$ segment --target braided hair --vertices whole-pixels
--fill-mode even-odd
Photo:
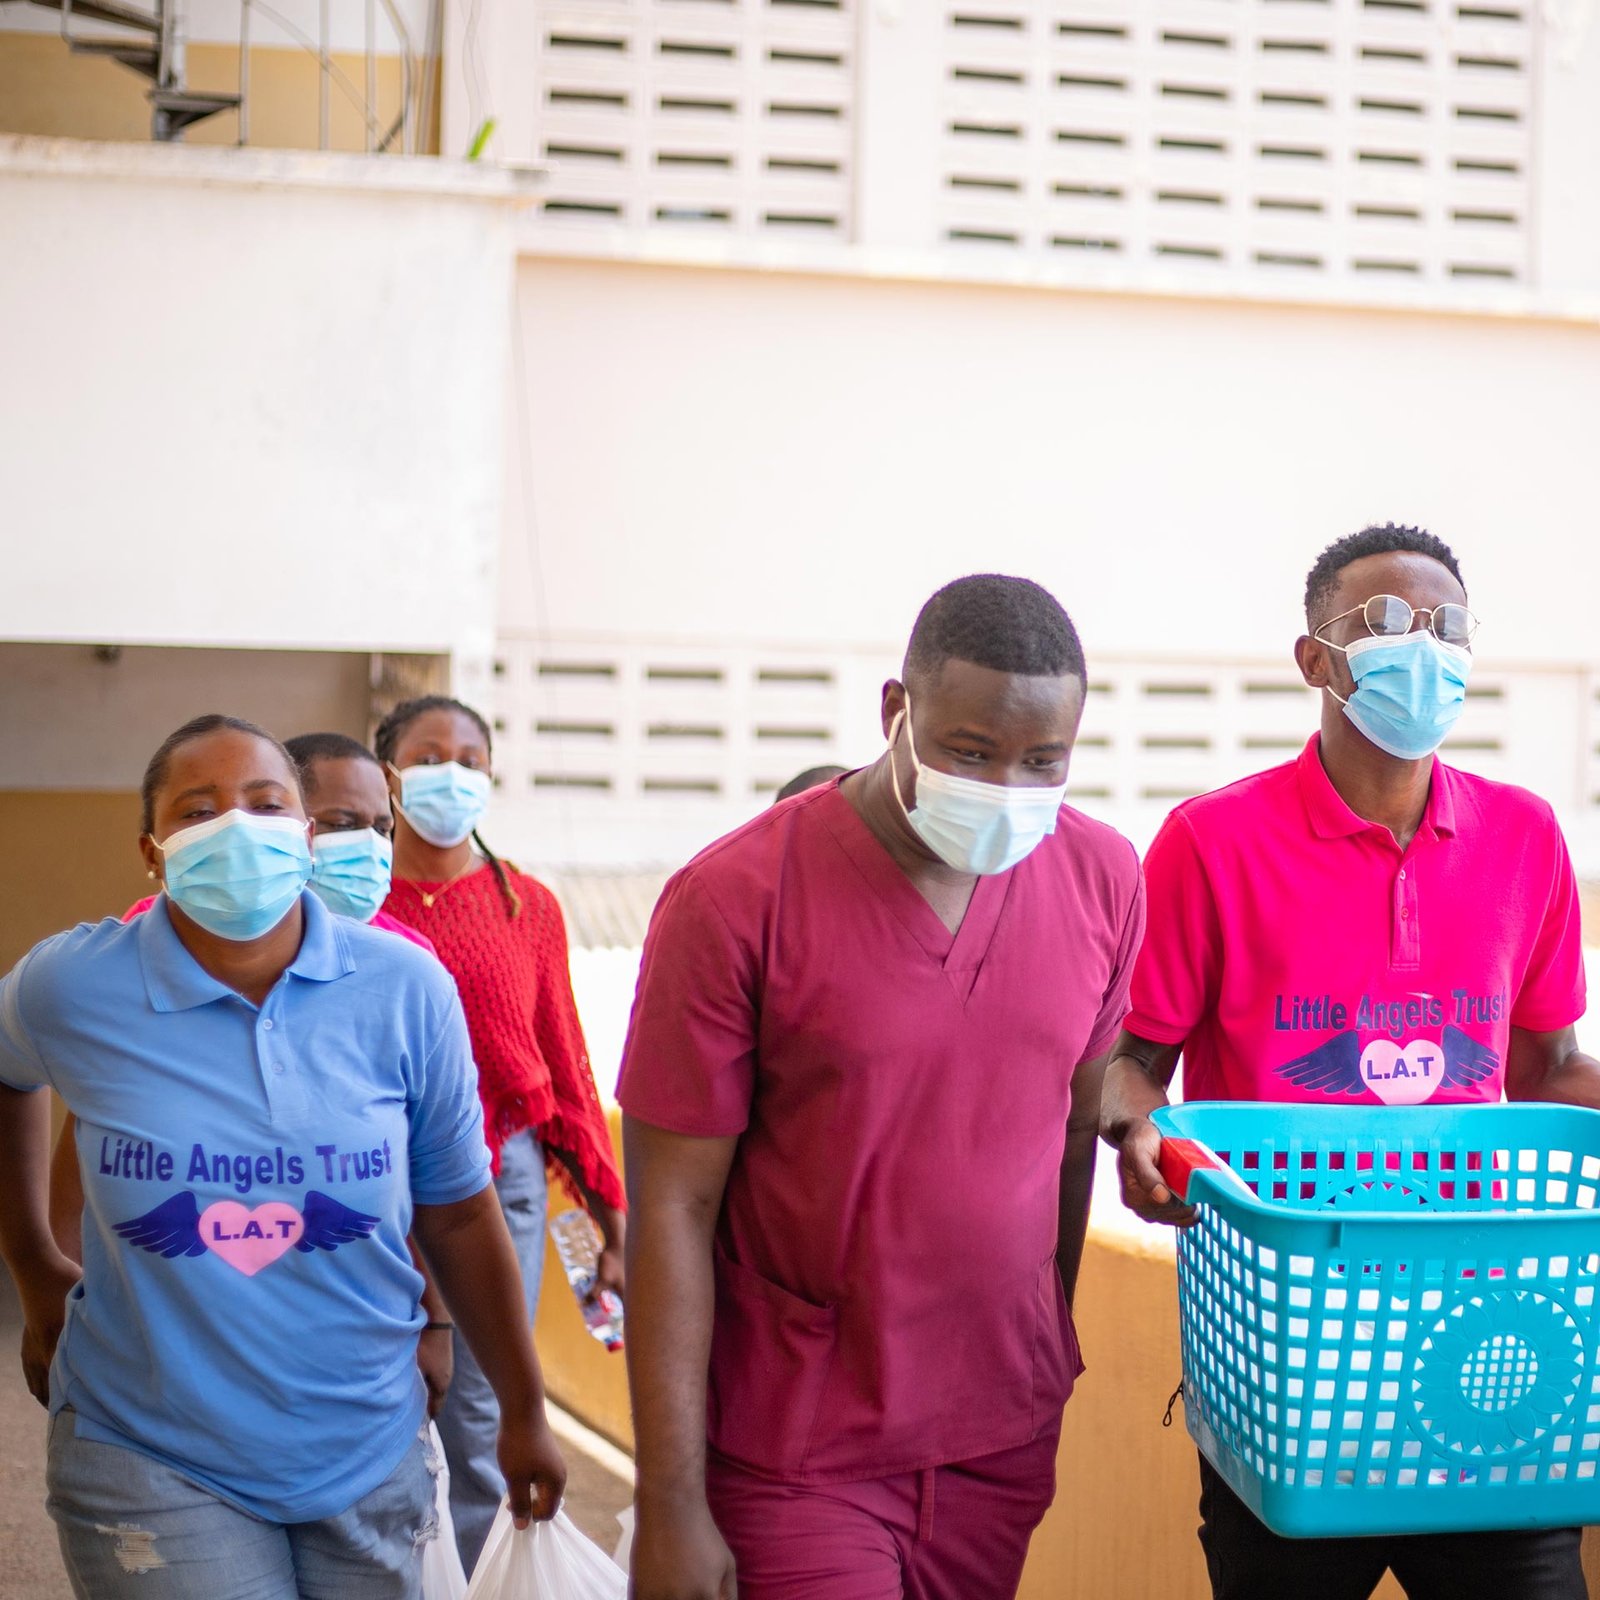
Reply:
[[[482,734],[486,748],[492,753],[492,736],[488,723],[478,711],[455,698],[439,695],[424,695],[399,702],[380,722],[374,735],[373,745],[378,761],[392,766],[401,735],[419,717],[432,712],[441,711],[461,714],[470,719]],[[494,874],[507,908],[508,919],[515,920],[520,916],[523,903],[511,882],[506,865],[487,845],[475,829],[470,836],[475,846],[488,862]]]

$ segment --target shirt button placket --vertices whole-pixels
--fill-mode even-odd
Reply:
[[[1394,944],[1397,967],[1414,968],[1420,965],[1420,933],[1414,874],[1402,866],[1397,873],[1394,893],[1396,917],[1394,927]]]
[[[273,1037],[276,1027],[275,1018],[264,1014],[258,1021],[257,1036],[258,1056],[262,1070],[261,1078],[269,1109],[275,1121],[280,1108],[275,1090],[280,1085],[284,1068],[281,1057],[282,1044]]]

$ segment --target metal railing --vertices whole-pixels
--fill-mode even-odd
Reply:
[[[356,109],[365,129],[365,148],[370,154],[393,150],[397,137],[401,154],[415,154],[417,126],[424,108],[418,97],[419,71],[416,50],[396,0],[364,0],[364,86],[359,90],[335,59],[331,41],[330,0],[318,0],[318,36],[310,35],[268,0],[240,0],[239,91],[239,145],[250,141],[250,82],[253,17],[258,13],[286,37],[315,58],[319,68],[318,103],[318,149],[331,148],[331,98],[335,88]],[[378,105],[378,12],[380,7],[390,27],[401,70],[400,110],[386,128],[382,125]],[[429,45],[437,30],[438,0],[430,5]],[[428,99],[424,82],[422,100]]]
[[[335,90],[354,106],[363,126],[366,149],[373,154],[398,148],[403,155],[416,154],[418,128],[428,129],[432,115],[434,79],[443,25],[442,0],[429,0],[421,63],[398,0],[363,0],[362,50],[366,82],[360,89],[334,57],[331,0],[317,0],[317,30],[314,36],[270,0],[239,0],[239,93],[191,90],[187,83],[187,35],[184,0],[35,0],[33,4],[61,13],[61,36],[75,54],[104,56],[150,80],[151,136],[159,140],[181,138],[185,129],[227,110],[238,112],[240,145],[250,143],[250,68],[258,17],[317,62],[317,149],[332,149],[332,98]],[[378,102],[379,10],[388,28],[382,55],[394,55],[400,63],[400,106],[392,121],[385,121]],[[101,24],[116,30],[108,36],[89,37],[75,23]]]

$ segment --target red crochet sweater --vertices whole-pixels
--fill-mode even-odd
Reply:
[[[430,908],[423,904],[422,892],[436,892],[439,885],[395,879],[383,910],[427,936],[456,981],[472,1040],[485,1116],[485,1133],[498,1171],[501,1144],[515,1133],[531,1127],[548,1150],[570,1156],[587,1185],[612,1205],[624,1207],[623,1190],[573,998],[565,925],[554,895],[534,878],[507,867],[508,877],[523,905],[514,920],[492,869],[486,866],[449,886]],[[565,1169],[552,1161],[551,1171],[565,1179]]]

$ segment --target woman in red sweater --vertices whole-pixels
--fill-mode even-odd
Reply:
[[[496,858],[476,833],[492,787],[490,730],[481,715],[454,699],[430,696],[400,703],[380,725],[373,744],[388,771],[396,818],[392,888],[384,910],[426,936],[457,984],[470,1031],[496,1184],[522,1267],[531,1330],[544,1258],[547,1166],[564,1178],[594,1218],[603,1237],[598,1286],[623,1292],[624,1195],[572,995],[565,927],[556,899],[543,884]],[[450,1462],[452,1512],[464,1566],[471,1573],[505,1487],[494,1455],[498,1412],[493,1393],[462,1340],[456,1339],[454,1382],[437,1420]]]

